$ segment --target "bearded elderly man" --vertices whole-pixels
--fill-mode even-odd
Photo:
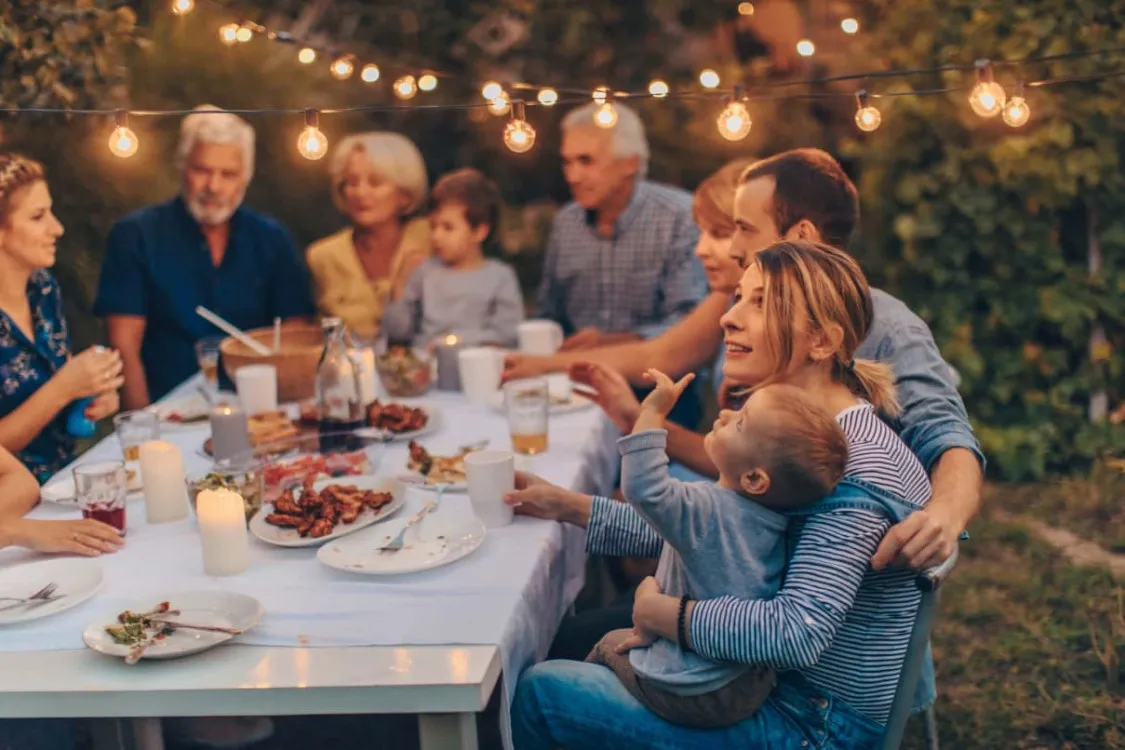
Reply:
[[[293,239],[280,222],[241,205],[254,168],[254,128],[237,116],[206,104],[183,120],[176,156],[182,179],[181,194],[168,202],[148,206],[119,220],[110,232],[94,314],[106,317],[109,341],[122,355],[125,378],[122,400],[126,408],[139,409],[162,396],[198,370],[193,344],[200,339],[220,332],[196,314],[196,306],[203,305],[243,330],[270,325],[276,316],[284,319],[311,317],[314,311],[307,276]]]

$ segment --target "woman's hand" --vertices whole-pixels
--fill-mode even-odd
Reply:
[[[120,407],[120,399],[117,391],[109,391],[98,396],[89,405],[85,411],[85,416],[92,421],[99,421],[116,413]]]
[[[567,490],[552,484],[534,474],[523,472],[516,472],[515,481],[515,490],[505,495],[503,500],[506,504],[514,506],[515,513],[551,520],[562,521],[585,527],[588,523],[592,501],[590,496]]]
[[[20,518],[1,524],[7,526],[15,545],[46,553],[71,553],[86,556],[94,556],[115,552],[124,544],[124,540],[116,529],[104,523],[91,519],[51,521]]]
[[[649,393],[641,404],[641,408],[651,410],[657,413],[662,417],[666,417],[673,408],[685,389],[694,379],[694,373],[689,373],[674,383],[666,374],[650,367],[645,374],[646,379],[653,381],[655,385],[654,389]]]
[[[58,371],[52,379],[62,390],[68,401],[98,395],[119,389],[124,383],[122,372],[123,367],[119,352],[96,345],[69,359]]]
[[[569,376],[572,381],[586,386],[594,391],[592,397],[616,426],[626,434],[632,431],[641,407],[628,381],[617,371],[597,363],[587,362],[578,362],[569,367]]]
[[[551,358],[544,356],[528,355],[516,353],[506,355],[504,362],[504,369],[501,382],[507,382],[523,378],[533,377],[546,374],[553,371],[549,364]]]

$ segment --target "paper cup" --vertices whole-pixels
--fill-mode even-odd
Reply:
[[[278,410],[278,400],[277,372],[274,365],[245,365],[235,371],[236,390],[245,412],[251,415]]]
[[[503,502],[503,496],[515,489],[515,479],[514,456],[510,451],[476,451],[468,454],[465,458],[468,492],[473,511],[488,528],[496,528],[508,525],[513,521],[514,509]]]
[[[550,355],[555,353],[563,343],[564,336],[562,327],[554,321],[541,319],[525,321],[518,326],[518,336],[520,352],[531,355]]]
[[[458,363],[462,392],[471,401],[485,403],[491,400],[499,388],[503,369],[504,354],[501,350],[489,347],[474,347],[461,350],[458,354]]]

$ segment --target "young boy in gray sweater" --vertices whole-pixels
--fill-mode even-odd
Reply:
[[[703,600],[727,595],[748,599],[772,597],[779,589],[786,561],[786,510],[804,506],[829,494],[842,476],[847,458],[847,441],[835,419],[798,387],[776,384],[757,389],[739,411],[723,411],[705,438],[705,449],[719,471],[718,482],[682,482],[669,477],[664,419],[693,375],[674,383],[657,370],[648,370],[657,387],[644,401],[632,434],[619,440],[622,463],[621,483],[624,497],[665,540],[656,575],[663,593]],[[612,668],[631,694],[668,722],[700,728],[718,728],[734,724],[755,713],[776,682],[771,668],[714,662],[661,637],[649,645],[630,629],[609,632],[586,659]]]
[[[484,257],[482,245],[495,228],[499,219],[500,197],[496,185],[477,170],[465,168],[446,174],[436,183],[432,192],[430,218],[432,243],[435,257],[423,263],[408,280],[400,297],[391,300],[385,308],[382,327],[391,343],[408,343],[416,347],[424,347],[449,334],[455,335],[462,344],[471,346],[491,344],[513,348],[517,343],[517,329],[524,316],[523,300],[516,275],[511,267],[500,261]]]

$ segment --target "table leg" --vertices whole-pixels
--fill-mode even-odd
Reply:
[[[422,714],[418,716],[420,750],[477,750],[476,713],[462,713],[460,714]]]
[[[135,750],[164,750],[164,745],[162,721],[158,716],[154,718],[136,718],[132,720]]]

